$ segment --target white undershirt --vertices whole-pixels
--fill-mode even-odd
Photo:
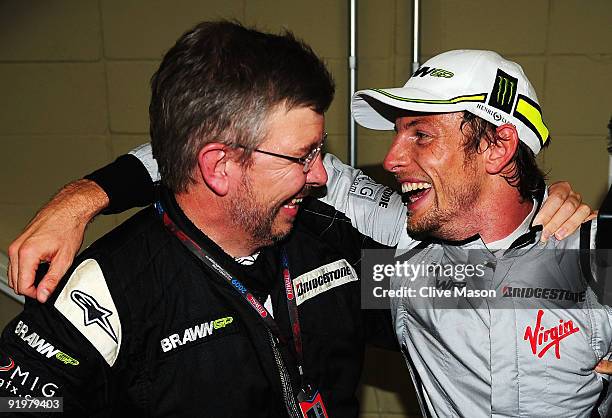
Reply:
[[[235,261],[239,264],[249,266],[254,264],[260,253],[261,252],[257,252],[249,256],[239,257],[235,258]],[[273,308],[270,295],[268,295],[264,303],[264,306],[272,317],[274,316]]]

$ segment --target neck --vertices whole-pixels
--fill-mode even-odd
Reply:
[[[529,200],[521,201],[521,196],[517,189],[507,184],[504,178],[503,184],[492,185],[494,188],[484,195],[488,197],[478,206],[477,212],[474,216],[480,220],[478,230],[478,232],[484,242],[488,243],[503,239],[516,230],[530,213],[533,207],[533,201]]]
[[[504,178],[498,178],[502,181],[490,181],[484,184],[476,201],[467,208],[454,216],[452,221],[444,224],[437,237],[452,241],[463,241],[478,234],[486,244],[500,240],[508,236],[518,228],[531,211],[533,204],[531,200],[522,202],[518,189],[508,185]]]
[[[194,225],[212,240],[229,255],[234,258],[242,257],[251,255],[259,249],[244,231],[228,221],[228,216],[227,212],[220,204],[220,198],[206,191],[202,192],[194,192],[192,188],[189,192],[175,194],[176,200],[181,209]]]

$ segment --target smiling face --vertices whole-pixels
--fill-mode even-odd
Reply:
[[[308,194],[310,188],[324,186],[327,180],[327,176],[319,155],[308,173],[303,173],[303,165],[280,157],[254,152],[252,156],[252,164],[244,168],[242,177],[236,186],[230,197],[227,209],[235,222],[243,227],[258,246],[267,245],[284,237],[290,232],[298,212],[301,199]],[[257,148],[261,150],[294,157],[303,157],[320,144],[324,131],[324,117],[307,107],[298,107],[288,111],[284,106],[280,106],[267,118],[267,139]]]
[[[471,215],[472,219],[482,190],[484,169],[478,153],[467,157],[463,148],[464,136],[460,129],[462,114],[458,112],[442,114],[413,113],[396,120],[396,136],[383,164],[386,170],[392,172],[400,184],[408,215],[407,226],[409,233],[416,237],[433,237],[451,240],[465,239],[471,235],[467,226]]]

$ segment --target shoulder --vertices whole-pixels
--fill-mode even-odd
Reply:
[[[84,258],[77,263],[61,285],[61,289],[52,300],[53,307],[87,339],[106,361],[110,366],[114,365],[120,350],[123,337],[120,311],[110,289],[107,277],[96,258]]]
[[[131,306],[143,298],[142,289],[154,289],[147,283],[150,279],[146,272],[150,265],[167,244],[168,240],[150,208],[141,211],[91,245],[78,257],[60,283],[57,291],[49,301],[58,312],[82,334],[109,364],[113,366],[121,350],[127,324],[130,317]]]
[[[117,258],[121,258],[121,255],[128,253],[132,250],[140,253],[143,251],[154,251],[165,245],[170,237],[167,233],[162,223],[159,219],[153,207],[148,207],[140,211],[106,234],[94,242],[84,253],[103,253],[108,257]],[[142,246],[146,241],[156,245],[144,247]]]
[[[301,210],[297,219],[297,226],[303,226],[313,231],[322,231],[332,226],[349,227],[353,229],[350,219],[343,213],[336,209],[331,205],[315,198],[307,197],[304,201]]]

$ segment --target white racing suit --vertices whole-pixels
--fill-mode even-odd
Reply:
[[[509,250],[489,251],[480,238],[459,245],[419,242],[408,236],[405,228],[406,214],[400,196],[387,187],[377,184],[358,170],[344,164],[334,156],[327,154],[323,160],[329,177],[327,194],[323,200],[345,214],[359,231],[384,244],[398,247],[397,254],[415,264],[466,263],[482,265],[484,274],[478,283],[478,288],[496,291],[499,297],[491,299],[460,297],[442,303],[435,297],[409,298],[391,298],[391,307],[396,333],[414,382],[424,416],[445,417],[572,417],[607,416],[610,405],[607,377],[594,372],[595,364],[609,354],[612,340],[611,308],[601,305],[587,282],[598,276],[584,273],[577,258],[581,240],[579,230],[562,242],[551,237],[545,245],[539,244],[539,232],[529,225],[536,208],[511,237]],[[391,279],[391,289],[398,289],[413,285],[449,289],[449,283],[444,283],[437,277],[423,276],[408,284],[406,279]],[[156,179],[155,164],[147,156],[148,150],[144,148],[132,152],[148,167],[152,177]],[[370,280],[362,270],[362,281]]]
[[[388,245],[398,245],[398,255],[408,248],[416,248],[405,254],[413,265],[460,264],[480,265],[483,271],[476,288],[494,291],[500,297],[492,299],[461,297],[443,300],[434,296],[391,298],[391,307],[396,333],[417,388],[424,416],[447,417],[453,416],[472,417],[542,416],[569,417],[607,416],[610,404],[607,394],[607,377],[592,371],[598,361],[608,355],[612,339],[611,308],[601,305],[587,282],[593,277],[584,277],[579,260],[580,230],[561,242],[551,237],[545,245],[539,244],[539,232],[528,227],[534,211],[509,243],[510,250],[489,251],[480,238],[458,245],[416,242],[409,237],[404,226],[406,216],[398,194],[382,199],[387,188],[376,184],[357,170],[329,155],[324,161],[329,175],[327,202],[346,214],[360,231]],[[391,290],[418,288],[453,289],[454,282],[422,273],[419,277],[390,279]],[[369,280],[366,271],[362,269],[362,281]],[[593,223],[590,232],[594,235],[597,226]]]

